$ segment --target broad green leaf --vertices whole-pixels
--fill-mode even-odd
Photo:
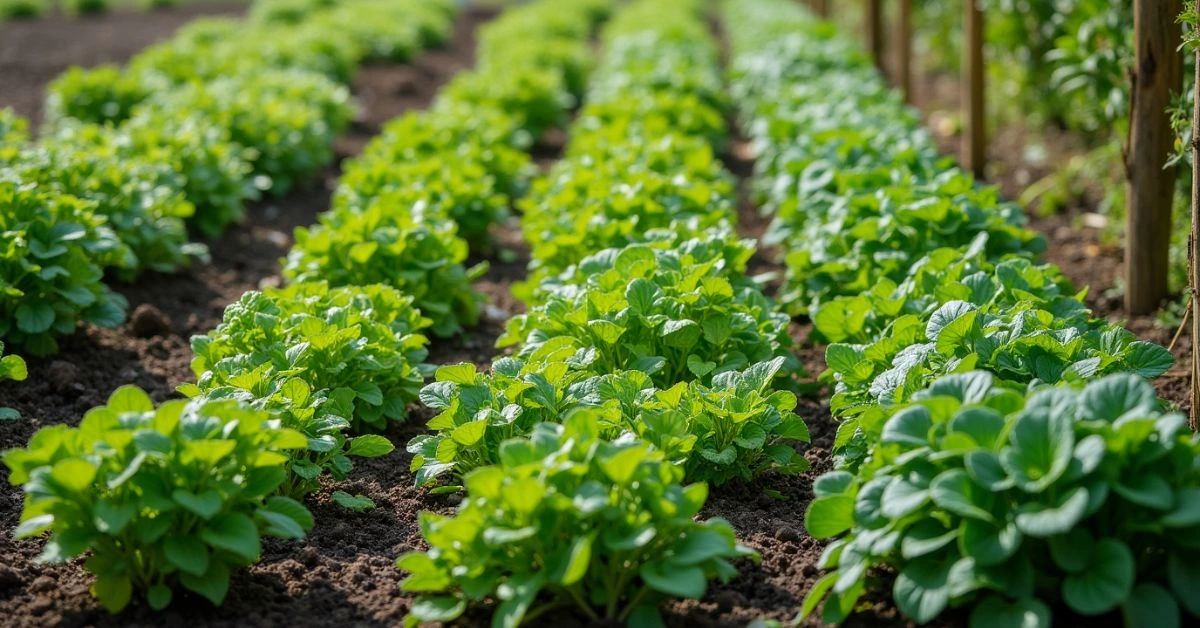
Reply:
[[[1039,599],[1030,597],[1009,601],[998,595],[993,594],[986,597],[972,610],[969,622],[969,628],[1051,628],[1051,612],[1049,607]]]
[[[815,498],[810,504],[805,514],[805,526],[811,536],[818,539],[832,538],[850,529],[854,524],[854,512],[855,498],[850,495],[840,494]]]
[[[212,518],[200,531],[200,538],[212,546],[229,551],[248,561],[253,561],[257,559],[261,551],[261,546],[257,528],[251,518],[239,513],[225,513]]]
[[[1063,600],[1075,611],[1084,615],[1098,615],[1109,611],[1123,604],[1130,595],[1133,588],[1135,568],[1133,555],[1125,544],[1115,539],[1102,539],[1095,544],[1089,564],[1083,571],[1067,576],[1062,583]]]

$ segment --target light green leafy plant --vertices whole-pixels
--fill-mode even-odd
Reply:
[[[268,414],[228,400],[169,401],[156,408],[145,392],[133,386],[117,390],[105,405],[89,411],[77,428],[60,424],[38,430],[26,448],[6,451],[3,460],[10,470],[9,482],[24,489],[26,497],[16,536],[20,539],[50,532],[39,561],[64,562],[87,553],[84,568],[97,576],[90,589],[101,605],[114,614],[126,607],[137,593],[155,610],[165,608],[181,586],[219,605],[226,597],[232,572],[259,560],[262,535],[299,540],[313,525],[312,515],[297,501],[272,494],[286,479],[287,450],[306,447],[305,437],[270,420]]]
[[[425,512],[420,515],[421,534],[433,548],[427,552],[412,552],[399,557],[397,566],[411,574],[401,585],[404,590],[420,594],[405,622],[451,621],[462,616],[469,604],[496,599],[494,625],[516,625],[562,607],[574,608],[590,619],[639,623],[661,622],[657,606],[669,597],[700,598],[713,578],[725,581],[738,574],[731,560],[757,555],[737,542],[730,524],[720,519],[694,520],[707,498],[706,484],[679,485],[682,470],[664,460],[661,453],[641,442],[612,443],[598,438],[600,427],[595,415],[580,411],[563,424],[541,424],[529,440],[511,440],[501,446],[500,464],[477,469],[466,476],[467,498],[452,518]]]

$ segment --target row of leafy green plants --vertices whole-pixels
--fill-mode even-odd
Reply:
[[[513,290],[529,307],[511,320],[497,346],[513,350],[482,374],[471,363],[441,367],[419,396],[437,414],[427,425],[433,431],[408,443],[417,482],[436,492],[466,492],[455,515],[420,514],[420,530],[431,549],[401,556],[396,565],[411,573],[401,588],[420,594],[409,618],[415,621],[451,621],[480,614],[489,599],[493,626],[512,626],[565,613],[597,620],[661,626],[660,605],[670,598],[701,598],[710,580],[735,577],[735,561],[757,559],[723,519],[697,520],[712,485],[756,479],[766,473],[800,473],[807,465],[794,446],[809,438],[793,391],[798,365],[789,348],[788,320],[745,273],[755,243],[736,236],[734,180],[716,156],[728,140],[724,114],[730,109],[703,1],[640,0],[621,7],[602,32],[600,60],[590,78],[585,104],[572,126],[565,156],[520,200],[523,232],[532,249],[528,280]]]
[[[824,622],[846,621],[867,591],[885,585],[880,570],[893,573],[891,595],[900,611],[916,622],[928,622],[952,607],[968,607],[972,626],[1050,626],[1053,612],[1090,616],[1118,613],[1128,626],[1179,626],[1185,614],[1200,618],[1195,592],[1200,583],[1200,446],[1181,414],[1167,411],[1148,381],[1173,365],[1169,352],[1091,314],[1057,268],[1036,261],[1046,243],[1022,226],[1022,212],[940,157],[914,114],[881,79],[857,44],[786,0],[755,0],[724,5],[733,51],[732,81],[743,127],[760,156],[755,175],[758,198],[773,217],[769,235],[785,251],[786,277],[780,300],[794,313],[811,315],[818,338],[828,342],[824,379],[835,389],[830,409],[840,423],[834,444],[836,469],[817,478],[805,522],[811,536],[830,540],[819,566],[827,571],[804,602],[802,618],[822,604]]]
[[[345,479],[354,458],[384,456],[395,448],[379,431],[404,419],[428,372],[425,329],[449,337],[475,322],[479,298],[469,285],[474,273],[462,267],[469,246],[487,247],[487,224],[499,220],[530,174],[526,149],[547,127],[561,123],[577,97],[593,26],[606,15],[608,0],[577,3],[565,11],[544,1],[513,10],[481,31],[478,69],[457,75],[430,111],[401,116],[345,168],[331,208],[312,229],[298,229],[295,247],[285,261],[286,287],[248,293],[226,310],[222,323],[210,333],[192,338],[196,382],[179,388],[189,399],[154,405],[143,390],[124,386],[75,426],[57,425],[38,430],[26,448],[5,452],[11,482],[26,489],[18,538],[51,533],[40,560],[60,562],[88,553],[84,566],[97,577],[91,591],[105,608],[117,613],[138,594],[154,609],[166,608],[180,587],[220,605],[227,593],[233,571],[258,561],[263,536],[300,540],[316,523],[301,501],[320,486],[320,478]],[[373,509],[368,498],[335,490],[331,499],[348,509]],[[23,376],[23,364],[5,357],[0,375]]]
[[[146,10],[170,8],[180,4],[180,0],[139,0],[135,2],[129,2],[106,0],[0,0],[0,23],[10,20],[20,20],[40,17],[55,8],[70,16],[92,15],[104,13],[116,6],[126,5]]]
[[[205,18],[192,22],[173,37],[138,54],[125,69],[110,65],[68,71],[49,86],[45,126],[38,141],[31,141],[26,122],[7,109],[0,112],[0,231],[10,234],[0,246],[0,337],[17,353],[44,355],[58,350],[56,337],[73,333],[80,321],[113,328],[124,321],[127,302],[104,283],[105,276],[131,281],[146,271],[173,272],[208,254],[205,245],[192,241],[191,232],[212,238],[243,217],[245,204],[266,194],[278,195],[313,177],[334,159],[333,140],[355,115],[347,86],[360,64],[378,59],[406,60],[421,49],[447,41],[456,9],[452,1],[379,0],[347,2],[261,0],[252,7],[249,19]]]

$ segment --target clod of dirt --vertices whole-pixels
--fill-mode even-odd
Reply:
[[[47,369],[47,380],[55,391],[62,392],[69,390],[79,377],[79,368],[73,363],[61,360],[56,360],[51,363]]]
[[[131,317],[131,331],[138,338],[150,338],[169,334],[171,330],[171,322],[169,318],[153,305],[148,303],[142,303],[135,309]]]
[[[796,528],[788,526],[782,526],[777,531],[775,537],[778,541],[793,543],[799,541],[800,537],[800,533]]]

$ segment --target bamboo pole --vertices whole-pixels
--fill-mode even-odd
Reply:
[[[1192,331],[1191,346],[1191,404],[1190,421],[1193,432],[1200,428],[1200,262],[1197,249],[1200,245],[1200,45],[1195,52],[1195,94],[1192,125],[1192,180],[1191,231],[1189,239],[1189,265],[1190,303]],[[1196,28],[1200,28],[1200,2],[1196,2],[1197,19]]]
[[[868,47],[878,68],[883,68],[884,45],[882,0],[866,0],[866,8],[864,14],[864,30]]]
[[[900,0],[897,19],[898,69],[898,81],[903,92],[907,103],[914,104],[913,81],[912,70],[913,54],[912,15],[912,0]]]
[[[1139,315],[1153,313],[1168,294],[1169,251],[1172,204],[1175,190],[1176,168],[1163,168],[1172,152],[1175,140],[1166,111],[1171,103],[1172,90],[1178,90],[1182,84],[1182,57],[1177,48],[1182,35],[1176,18],[1182,11],[1181,0],[1134,0],[1135,62],[1132,70],[1131,115],[1125,158],[1127,177],[1127,219],[1125,263],[1126,306],[1130,314]]]
[[[964,22],[965,38],[963,56],[964,88],[967,92],[963,96],[963,112],[966,128],[963,134],[962,158],[964,167],[979,177],[983,177],[986,158],[986,114],[984,90],[985,86],[983,44],[984,39],[983,22],[983,14],[976,0],[964,0]]]

